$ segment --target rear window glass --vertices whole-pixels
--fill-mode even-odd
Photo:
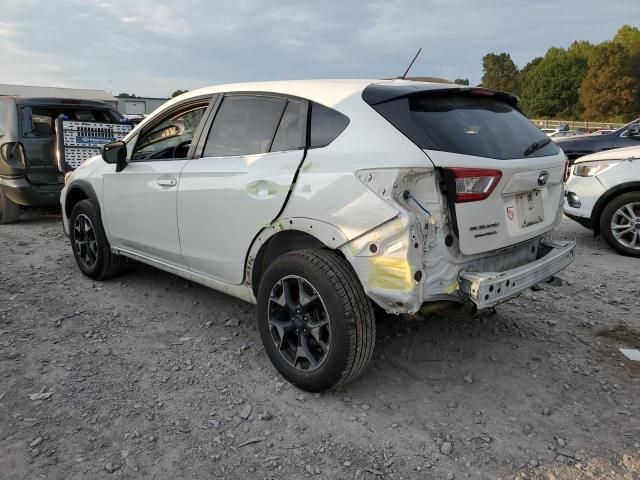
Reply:
[[[311,130],[310,134],[311,148],[317,148],[326,146],[335,140],[349,124],[349,118],[342,114],[334,110],[313,102],[311,114]]]
[[[516,159],[520,158],[546,156],[558,153],[558,147],[552,143],[537,149],[530,148],[534,143],[547,141],[548,137],[535,126],[519,111],[507,103],[493,97],[465,93],[456,94],[417,95],[387,103],[399,103],[392,108],[383,107],[379,109],[381,114],[422,148],[496,159]]]
[[[105,109],[99,109],[64,107],[32,107],[25,110],[26,115],[22,116],[22,135],[26,137],[35,137],[55,135],[55,121],[59,115],[64,115],[70,120],[111,123],[117,123],[121,121],[120,117],[113,111]]]

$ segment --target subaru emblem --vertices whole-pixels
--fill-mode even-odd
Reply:
[[[549,179],[549,172],[547,171],[542,171],[539,175],[537,181],[537,182],[539,186],[543,186],[547,184]]]

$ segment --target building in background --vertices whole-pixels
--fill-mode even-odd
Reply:
[[[0,95],[5,96],[11,96],[39,98],[63,98],[83,100],[94,100],[106,102],[112,106],[117,108],[119,103],[118,99],[104,90],[82,89],[53,87],[20,85],[0,84]]]
[[[119,94],[121,95],[116,96],[117,102],[117,109],[123,114],[129,116],[144,116],[149,114],[168,100],[167,98],[137,97]]]

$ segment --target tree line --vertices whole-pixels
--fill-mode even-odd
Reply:
[[[520,97],[521,107],[530,118],[580,119],[594,121],[627,122],[640,116],[640,29],[624,24],[612,39],[595,45],[587,41],[575,41],[568,49],[551,47],[543,57],[534,58],[520,70],[508,53],[489,53],[483,57],[483,69],[482,86],[514,93]]]

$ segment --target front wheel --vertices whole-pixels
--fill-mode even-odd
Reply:
[[[270,359],[278,371],[290,382],[306,391],[319,392],[351,381],[365,369],[373,354],[376,328],[373,308],[351,266],[335,252],[317,249],[309,249],[287,253],[278,258],[267,268],[258,290],[258,325],[263,344]]]
[[[125,258],[112,253],[102,225],[100,217],[96,208],[90,200],[82,200],[75,205],[70,216],[70,240],[74,256],[81,271],[89,277],[98,280],[104,280],[117,275],[121,272],[125,264]]]
[[[612,248],[624,255],[636,257],[640,257],[640,192],[629,192],[614,198],[604,209],[600,221],[600,229],[604,239]]]

